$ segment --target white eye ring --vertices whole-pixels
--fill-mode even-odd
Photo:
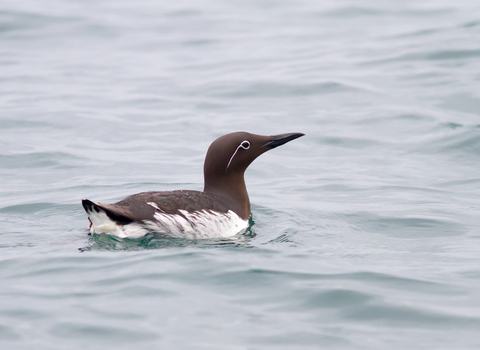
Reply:
[[[234,157],[240,148],[246,150],[250,148],[250,142],[246,140],[242,141],[240,145],[239,145],[230,159],[227,165],[227,167],[226,169],[227,171]]]
[[[240,144],[240,148],[241,147],[246,150],[247,149],[251,148],[250,147],[250,145],[249,141],[246,140],[244,141]]]

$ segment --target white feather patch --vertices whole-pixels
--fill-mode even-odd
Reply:
[[[160,211],[164,212],[163,210],[159,208],[157,204],[154,202],[147,202],[145,203],[151,206],[157,210]]]
[[[121,238],[130,238],[134,239],[142,237],[149,233],[159,233],[165,236],[192,239],[221,238],[231,237],[247,229],[249,225],[248,220],[244,220],[231,210],[227,213],[222,213],[206,210],[190,213],[180,209],[181,214],[168,214],[157,212],[153,215],[155,220],[147,221],[143,224],[134,222],[126,225],[120,225],[113,221],[102,210],[99,214],[95,211],[89,212],[89,218],[92,224],[90,228],[91,233],[112,235]]]
[[[226,213],[220,213],[208,210],[198,211],[191,213],[183,210],[179,210],[182,215],[178,214],[173,214],[155,213],[154,216],[156,220],[147,222],[148,228],[153,231],[162,233],[168,236],[181,238],[194,239],[217,238],[224,238],[233,236],[247,229],[248,227],[248,220],[244,220],[231,210]]]
[[[149,231],[137,223],[133,223],[126,225],[119,225],[108,217],[105,212],[102,211],[98,213],[96,211],[92,211],[87,214],[89,214],[89,218],[91,222],[90,232],[98,234],[107,234],[119,237],[120,238],[133,238],[133,239],[142,237],[148,233]]]

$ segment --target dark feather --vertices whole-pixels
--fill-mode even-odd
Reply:
[[[125,225],[134,222],[142,222],[146,220],[154,220],[154,214],[157,212],[174,215],[183,215],[180,211],[181,209],[190,213],[202,210],[212,210],[221,213],[227,213],[229,209],[226,199],[211,193],[195,191],[178,190],[180,191],[146,192],[133,195],[113,204],[107,204],[95,203],[87,199],[83,200],[82,204],[87,213],[95,211],[97,212],[104,211],[109,218],[119,224]],[[150,203],[154,203],[158,208],[158,210],[151,205]]]

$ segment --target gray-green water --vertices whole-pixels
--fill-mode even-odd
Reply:
[[[0,1],[0,349],[463,349],[480,347],[480,4],[476,1],[219,1],[89,1]],[[87,218],[79,202],[83,198],[109,203],[146,190],[203,189],[202,160],[211,141],[222,134],[240,130],[268,134],[299,131],[308,135],[260,157],[246,172],[254,223],[247,234],[231,240],[194,242],[150,237],[135,242],[87,236]]]

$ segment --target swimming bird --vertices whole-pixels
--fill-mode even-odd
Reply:
[[[255,159],[263,153],[305,135],[301,133],[289,133],[271,136],[257,135],[245,132],[235,132],[220,137],[211,144],[207,152],[204,164],[204,191],[184,190],[144,192],[135,194],[113,204],[95,203],[87,199],[81,200],[90,222],[90,233],[107,234],[123,238],[139,238],[149,233],[157,233],[163,236],[193,239],[230,237],[248,229],[251,212],[251,206],[244,179],[244,172]]]

